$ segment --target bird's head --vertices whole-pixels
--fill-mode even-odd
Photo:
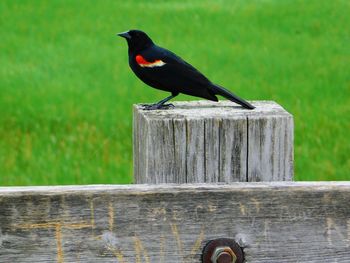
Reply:
[[[129,48],[129,52],[138,51],[140,51],[154,44],[153,42],[147,34],[142,31],[138,30],[130,30],[125,32],[119,33],[117,35],[126,39]]]

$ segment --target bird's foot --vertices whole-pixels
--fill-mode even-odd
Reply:
[[[161,105],[161,109],[172,109],[176,107],[171,103],[167,104],[165,104]]]
[[[155,103],[157,104],[145,104],[141,105],[143,108],[143,110],[156,110],[167,109],[171,109],[175,107],[173,104],[159,104]]]

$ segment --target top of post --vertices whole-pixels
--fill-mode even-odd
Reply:
[[[163,110],[165,109],[157,110],[144,110],[140,104],[135,104],[134,108],[147,119],[157,119],[161,118],[168,119],[179,119],[183,118],[187,119],[214,118],[254,117],[258,117],[264,115],[265,117],[270,116],[280,116],[291,117],[292,115],[285,110],[282,106],[273,101],[254,101],[250,102],[257,108],[250,110],[246,109],[230,101],[226,100],[215,102],[204,100],[198,101],[183,101],[173,102],[174,108]]]

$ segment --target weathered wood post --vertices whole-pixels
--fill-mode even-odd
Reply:
[[[247,110],[228,101],[215,102],[205,101],[193,101],[191,102],[176,102],[174,109],[155,111],[145,111],[138,104],[134,106],[133,142],[134,152],[134,178],[136,183],[187,183],[218,182],[287,181],[293,179],[293,116],[273,101],[263,101],[253,102],[257,109]]]

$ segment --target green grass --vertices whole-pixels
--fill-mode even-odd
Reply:
[[[251,100],[275,100],[293,114],[295,119],[295,174],[297,180],[350,180],[350,20],[350,2],[345,0],[326,1],[312,0],[304,1],[300,0],[172,1],[62,1],[29,1],[1,0],[0,8],[0,185],[86,184],[95,183],[131,183],[132,167],[132,121],[131,108],[133,103],[157,101],[168,94],[147,87],[132,74],[127,64],[127,47],[123,40],[116,37],[115,33],[132,28],[142,29],[149,33],[157,43],[174,51],[196,66],[211,79],[229,88],[241,96]],[[194,98],[179,96],[182,101]]]

